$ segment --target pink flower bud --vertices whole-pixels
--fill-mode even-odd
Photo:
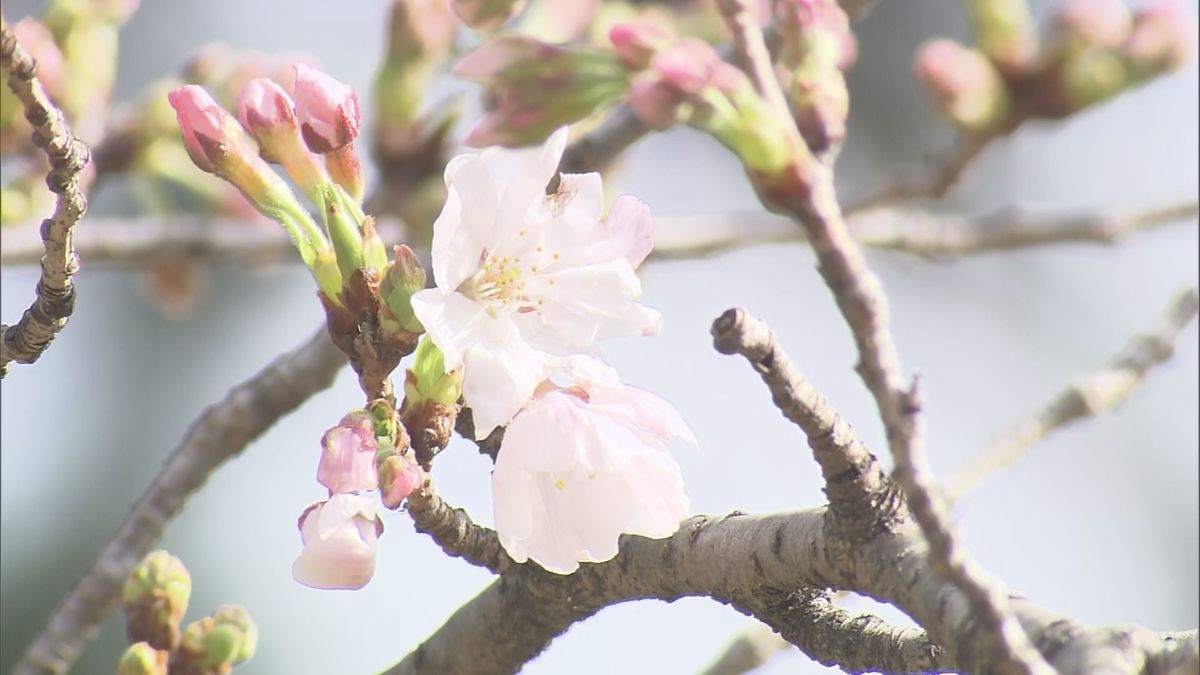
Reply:
[[[671,43],[673,36],[669,31],[653,23],[642,21],[615,24],[609,31],[609,38],[619,59],[631,70],[641,70],[648,67],[653,56]]]
[[[303,544],[302,551],[293,566],[293,577],[300,583],[317,589],[343,589],[350,590],[362,588],[373,576],[378,538],[383,532],[382,522],[376,514],[377,504],[373,499],[356,495],[336,494],[326,501],[314,504],[303,512],[298,522]]]
[[[301,64],[295,64],[295,96],[296,110],[304,140],[313,153],[323,154],[345,147],[357,138],[360,126],[360,111],[356,94],[351,87],[314,68]]]
[[[226,163],[231,155],[257,155],[249,146],[241,129],[229,114],[201,87],[194,85],[187,85],[168,93],[168,101],[175,110],[186,150],[195,164],[205,172],[218,173],[220,166]]]
[[[377,444],[371,416],[363,411],[356,411],[345,416],[337,426],[328,430],[322,437],[322,453],[317,472],[317,480],[334,494],[355,492],[376,489],[377,477],[374,466],[374,460]]]
[[[525,0],[451,0],[451,6],[454,12],[462,21],[473,29],[485,31],[492,31],[501,27],[524,8]]]
[[[683,96],[654,76],[635,79],[629,91],[629,103],[634,113],[642,123],[655,130],[664,130],[671,127],[679,121],[680,108],[685,100]]]
[[[384,506],[390,509],[399,508],[403,501],[415,490],[419,487],[424,480],[424,474],[418,464],[407,457],[393,454],[380,463],[378,471],[381,500]]]
[[[626,70],[613,54],[584,48],[552,45],[525,36],[503,35],[489,41],[468,55],[455,67],[454,74],[462,78],[480,82],[486,87],[487,115],[468,133],[467,142],[472,145],[502,145],[512,147],[542,142],[561,126],[581,120],[620,96],[628,86]]]
[[[1077,40],[1088,46],[1115,47],[1124,42],[1129,35],[1132,25],[1130,11],[1121,0],[1070,0],[1058,9],[1055,25],[1055,30],[1067,38]]]
[[[1162,72],[1180,67],[1195,58],[1197,48],[1197,23],[1182,0],[1157,0],[1146,5],[1136,12],[1133,31],[1123,50],[1130,59],[1145,70]]]
[[[669,48],[655,55],[651,64],[652,70],[659,75],[664,83],[686,95],[697,95],[703,88],[712,84],[713,77],[723,60],[711,45],[699,39],[689,38],[681,40]]]
[[[915,73],[930,91],[939,112],[952,122],[965,129],[978,132],[993,128],[1002,123],[1010,110],[1009,94],[999,72],[983,54],[973,49],[966,48],[950,40],[940,39],[929,42],[922,46],[916,58]]]
[[[280,85],[268,78],[256,78],[247,83],[242,89],[237,101],[238,117],[243,127],[252,134],[264,149],[271,145],[272,137],[278,134],[293,134],[299,131],[292,100]]]

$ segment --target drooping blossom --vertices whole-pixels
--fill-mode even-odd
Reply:
[[[378,499],[352,494],[334,494],[329,500],[315,504],[306,509],[299,519],[303,548],[293,567],[293,577],[302,584],[319,589],[357,589],[363,587],[373,576],[378,537],[382,532],[382,522],[377,515]]]
[[[694,435],[671,404],[649,392],[610,381],[563,389],[545,382],[532,400],[508,425],[493,472],[492,483],[495,525],[501,542],[508,554],[519,563],[531,558],[551,572],[566,574],[577,570],[579,563],[610,560],[618,551],[618,539],[622,533],[657,538],[673,535],[690,504],[683,490],[680,468],[664,443],[674,437],[695,443]]]
[[[321,440],[322,451],[316,479],[334,494],[371,490],[377,488],[377,476],[374,463],[377,444],[371,416],[363,411],[356,411],[345,416],[338,425],[325,432]]]
[[[642,287],[634,271],[651,249],[653,224],[648,208],[634,197],[618,197],[606,219],[601,221],[602,191],[600,174],[563,175],[556,194],[545,195],[546,186],[554,174],[565,145],[566,129],[559,129],[542,147],[522,150],[489,149],[480,154],[455,157],[446,168],[447,203],[433,226],[432,262],[437,287],[413,294],[411,307],[443,354],[446,372],[463,367],[462,393],[473,411],[477,438],[484,438],[497,426],[506,423],[566,356],[592,352],[596,341],[610,336],[652,334],[659,330],[660,314],[637,303]]]

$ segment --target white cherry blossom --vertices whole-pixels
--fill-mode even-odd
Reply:
[[[539,148],[515,150],[491,148],[478,155],[462,155],[451,160],[445,171],[448,199],[434,226],[432,264],[437,287],[413,295],[413,310],[443,354],[447,371],[463,367],[463,395],[473,411],[477,438],[483,438],[497,426],[506,423],[561,363],[562,356],[595,352],[594,342],[605,337],[657,333],[661,315],[637,303],[642,291],[635,270],[652,246],[653,223],[648,208],[633,196],[618,197],[602,222],[602,190],[600,174],[562,175],[558,192],[547,196],[546,187],[554,175],[567,139],[564,127]]]
[[[293,566],[293,578],[304,585],[320,589],[357,589],[363,587],[373,576],[378,538],[382,531],[382,523],[377,515],[378,499],[354,494],[334,494],[327,500],[310,506],[301,516],[299,522],[303,545],[302,551]]]
[[[610,560],[618,551],[618,537],[624,533],[660,538],[672,535],[689,508],[679,467],[664,441],[679,437],[695,444],[694,436],[675,408],[654,394],[610,381],[563,389],[546,382],[508,425],[492,476],[494,519],[500,541],[510,556],[519,563],[531,558],[551,572],[569,574],[582,563]]]

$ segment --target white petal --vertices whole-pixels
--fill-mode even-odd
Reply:
[[[460,155],[449,161],[446,170],[447,200],[433,226],[432,259],[435,281],[438,286],[447,290],[454,290],[477,270],[482,252],[495,237],[495,218],[499,198],[498,187],[483,160],[478,155]]]
[[[480,323],[489,319],[483,306],[457,292],[446,292],[441,289],[427,289],[415,293],[410,300],[415,315],[425,328],[434,344],[442,351],[447,373],[463,363],[463,352],[478,342]]]
[[[624,385],[613,386],[609,385],[589,387],[589,403],[593,411],[610,416],[629,425],[638,427],[654,434],[663,440],[668,440],[673,437],[679,437],[695,445],[697,442],[693,433],[676,408],[664,399],[650,392],[635,387]]]
[[[617,259],[607,263],[568,268],[554,273],[534,276],[528,283],[528,295],[543,300],[537,312],[549,334],[527,335],[541,349],[557,353],[582,351],[599,339],[610,337],[645,334],[656,329],[661,321],[658,313],[640,306],[635,302],[641,296],[641,284],[627,260]]]
[[[642,201],[631,195],[621,195],[613,202],[602,228],[613,248],[612,253],[626,258],[635,269],[642,263],[653,247],[654,225],[649,207]]]
[[[495,427],[506,424],[531,397],[538,384],[549,377],[549,369],[541,357],[520,335],[508,317],[494,318],[486,315],[479,321],[482,339],[463,352],[463,395],[472,410],[477,440],[485,438]]]

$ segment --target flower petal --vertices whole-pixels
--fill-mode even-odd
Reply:
[[[549,376],[549,369],[539,354],[521,337],[516,328],[507,317],[494,318],[484,314],[480,321],[483,338],[465,350],[463,357],[463,396],[472,409],[477,440],[485,438],[495,427],[506,424],[531,397],[538,384]]]
[[[462,364],[464,351],[472,347],[479,338],[480,323],[488,318],[484,307],[457,292],[445,292],[440,289],[427,289],[415,293],[410,300],[415,315],[425,328],[431,340],[442,351],[446,372],[450,372]]]

